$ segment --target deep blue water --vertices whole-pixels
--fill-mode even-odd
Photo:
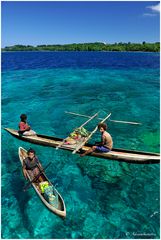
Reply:
[[[2,130],[2,159],[1,163],[2,171],[2,238],[37,238],[41,239],[66,238],[73,238],[146,239],[154,239],[159,238],[159,165],[141,165],[122,163],[115,161],[86,157],[82,158],[62,150],[29,144],[15,139]],[[65,114],[65,110],[92,115],[101,109],[100,118],[112,112],[111,119],[141,122],[140,126],[108,122],[110,132],[113,138],[115,147],[148,151],[159,152],[159,99],[160,55],[156,53],[148,53],[90,52],[7,52],[2,54],[2,127],[17,128],[20,114],[26,112],[30,124],[36,132],[61,137],[65,137],[76,127],[82,124],[86,119],[79,118]],[[25,148],[34,147],[43,166],[52,160],[52,164],[46,173],[50,180],[57,184],[57,188],[63,197],[67,208],[67,218],[63,221],[46,209],[31,187],[25,194],[22,190],[25,183],[17,153],[19,145]],[[94,120],[86,127],[92,131],[98,121]],[[95,133],[91,141],[99,140],[99,133]]]
[[[49,69],[58,68],[74,68],[85,69],[94,68],[105,69],[109,68],[118,69],[127,69],[148,68],[159,69],[160,65],[159,64],[159,53],[144,53],[138,52],[134,53],[128,52],[119,52],[121,53],[113,52],[55,52],[12,52],[14,53],[9,52],[5,52],[2,56],[2,70],[6,71],[17,70],[25,70],[34,69],[41,68],[39,69],[45,68]]]

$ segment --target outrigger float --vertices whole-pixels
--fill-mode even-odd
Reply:
[[[77,139],[71,139],[72,134],[76,134],[74,133],[79,130],[84,129],[83,127],[93,119],[97,117],[98,113],[94,114],[93,116],[89,116],[70,112],[65,112],[71,114],[88,118],[88,120],[84,123],[65,139],[59,138],[52,136],[43,135],[39,134],[30,136],[24,136],[19,134],[17,130],[12,129],[8,128],[3,128],[8,132],[14,137],[23,141],[45,146],[53,147],[57,149],[61,149],[65,150],[70,151],[74,154],[76,153],[79,154],[84,152],[90,149],[93,145],[87,143],[94,133],[97,131],[98,127],[96,126],[94,130],[90,133],[85,132],[87,133],[82,137]],[[158,153],[145,152],[139,151],[122,149],[118,148],[113,148],[110,152],[104,153],[98,152],[94,152],[87,156],[92,156],[94,157],[114,160],[122,162],[134,163],[141,164],[145,164],[160,163],[160,154]],[[107,120],[115,122],[123,123],[136,124],[140,124],[142,123],[130,122],[121,121],[113,120],[109,120],[111,113],[110,113],[103,119],[98,118],[102,123],[106,121]]]

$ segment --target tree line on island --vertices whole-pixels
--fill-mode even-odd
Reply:
[[[82,43],[64,44],[62,45],[58,44],[50,45],[39,45],[35,46],[27,45],[21,45],[7,46],[3,48],[2,47],[2,51],[133,51],[152,52],[159,52],[160,50],[160,44],[159,42],[153,43],[146,43],[145,41],[141,43],[130,43],[132,42],[124,43],[121,42],[117,43],[111,44],[99,42],[91,43]]]

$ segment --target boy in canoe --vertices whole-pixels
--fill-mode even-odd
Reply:
[[[80,155],[82,157],[93,152],[100,152],[105,153],[111,151],[113,146],[113,143],[111,135],[106,131],[107,129],[107,124],[105,123],[99,123],[98,126],[98,128],[101,134],[101,142],[97,144],[94,146],[92,146],[92,148],[88,150],[84,153]]]
[[[21,114],[20,118],[21,120],[19,124],[19,132],[18,130],[19,134],[21,134],[27,136],[32,135],[36,135],[36,132],[30,129],[32,128],[28,125],[27,120],[27,115],[25,114]]]
[[[42,168],[41,164],[40,164],[35,152],[35,150],[31,149],[29,149],[27,153],[28,155],[27,159],[26,157],[25,160],[23,162],[23,173],[25,178],[27,179],[27,170],[31,178],[32,179],[39,174],[39,173]]]

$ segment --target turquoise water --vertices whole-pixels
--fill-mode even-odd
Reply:
[[[154,239],[159,238],[159,165],[141,165],[122,163],[115,161],[88,157],[81,158],[65,151],[31,144],[19,141],[2,130],[2,159],[1,163],[2,171],[2,238],[34,239],[75,238],[144,239],[150,238]],[[141,122],[139,126],[124,124],[108,123],[110,132],[114,141],[114,146],[129,149],[134,149],[146,151],[159,152],[159,69],[157,64],[159,60],[159,54],[144,54],[139,57],[136,52],[129,55],[118,53],[110,53],[109,64],[107,55],[92,55],[95,66],[90,57],[85,54],[86,66],[82,65],[82,52],[75,57],[66,54],[64,62],[68,60],[71,64],[62,63],[62,58],[56,58],[61,65],[51,65],[48,69],[45,62],[51,61],[51,54],[41,53],[41,59],[36,58],[36,62],[23,53],[15,57],[11,54],[3,56],[4,65],[2,75],[2,127],[17,128],[20,114],[26,112],[30,124],[37,133],[60,137],[65,137],[76,127],[82,124],[86,119],[64,114],[65,110],[92,115],[101,109],[100,118],[112,112],[111,119]],[[65,202],[67,210],[67,216],[64,221],[47,210],[31,187],[25,194],[22,189],[25,183],[17,153],[19,145],[25,148],[34,147],[43,166],[47,165],[49,161],[53,162],[46,171],[48,178],[55,183]],[[98,121],[94,120],[88,125],[88,130],[93,130]],[[91,142],[99,139],[99,133],[96,133]]]

